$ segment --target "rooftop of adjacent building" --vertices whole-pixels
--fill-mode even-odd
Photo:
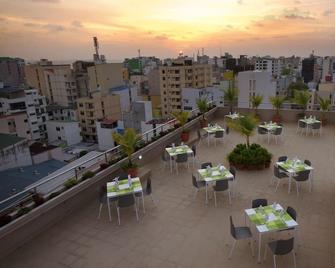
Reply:
[[[32,156],[57,148],[57,146],[52,145],[44,143],[36,142],[29,146],[30,152]]]
[[[0,133],[0,150],[2,150],[14,145],[18,143],[20,143],[25,140],[27,139],[20,137],[14,135],[2,133]]]

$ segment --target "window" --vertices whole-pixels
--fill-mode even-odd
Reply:
[[[58,127],[56,127],[56,131],[60,131],[60,128]]]
[[[58,140],[61,140],[61,138],[62,137],[58,136]]]
[[[27,123],[29,121],[26,119],[24,119],[24,122]]]
[[[26,130],[26,134],[30,134],[30,133],[29,129],[27,132]]]
[[[31,125],[36,125],[37,123],[37,121],[35,121],[31,123],[33,124]]]

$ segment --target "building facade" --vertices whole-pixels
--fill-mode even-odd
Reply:
[[[17,87],[23,84],[25,80],[23,79],[25,78],[24,71],[24,67],[25,63],[23,59],[17,58],[4,57],[0,57],[0,82],[4,82],[4,85]]]

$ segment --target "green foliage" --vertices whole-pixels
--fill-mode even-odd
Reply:
[[[87,154],[89,152],[85,150],[84,150],[79,153],[79,157],[81,157]]]
[[[77,184],[78,184],[78,180],[77,182],[76,178],[72,178],[68,179],[68,180],[64,182],[64,187],[65,185],[66,189],[70,189],[71,188]]]
[[[19,217],[26,214],[32,210],[31,208],[27,207],[24,207],[20,208],[17,212],[17,216]]]
[[[332,102],[328,99],[324,99],[320,97],[318,99],[318,103],[319,101],[321,111],[325,112],[329,111],[331,103]]]
[[[228,89],[224,90],[224,100],[229,102],[230,106],[230,112],[233,112],[233,105],[236,100],[237,100],[238,96],[238,89],[234,87],[229,87]]]
[[[284,68],[282,71],[282,75],[288,75],[292,74],[292,70],[289,68]]]
[[[189,115],[189,112],[185,111],[180,111],[182,112],[176,112],[172,114],[178,122],[182,128],[186,123],[187,123]]]
[[[229,162],[233,165],[237,165],[245,167],[262,167],[271,161],[272,155],[264,148],[259,145],[254,143],[249,146],[249,147],[245,144],[238,144],[230,154],[229,152],[228,158]]]
[[[82,176],[82,180],[85,180],[94,176],[95,174],[95,173],[91,171],[89,171],[85,172]]]
[[[208,106],[208,102],[207,98],[200,98],[196,100],[196,103],[198,108],[200,112],[201,113],[203,114],[207,112],[209,107]]]
[[[307,108],[308,103],[310,99],[311,95],[308,91],[304,90],[295,90],[294,93],[294,102],[299,105],[303,108],[303,113],[305,113],[305,111]]]
[[[228,124],[229,127],[235,130],[245,137],[246,139],[246,144],[248,148],[249,146],[249,139],[252,134],[253,136],[253,133],[255,129],[257,126],[257,122],[258,122],[256,118],[250,115],[246,116],[237,118],[239,119],[229,121]]]
[[[295,90],[302,91],[303,89],[303,91],[308,89],[308,86],[301,80],[297,80],[296,82],[292,82],[288,87],[289,98],[290,97],[292,98],[294,95]]]
[[[131,165],[132,164],[131,160],[131,156],[135,151],[137,143],[139,142],[141,138],[140,137],[138,134],[136,134],[135,130],[131,128],[127,128],[124,133],[125,134],[121,135],[118,133],[114,132],[112,135],[116,143],[120,145],[123,153],[127,155],[129,164]]]
[[[251,97],[252,108],[254,108],[257,112],[257,109],[262,102],[263,100],[263,95],[257,94],[256,95]]]
[[[278,95],[276,96],[271,96],[269,97],[269,101],[270,101],[272,105],[276,110],[277,115],[279,115],[279,113],[280,109],[283,104],[285,100],[285,96],[282,96]]]

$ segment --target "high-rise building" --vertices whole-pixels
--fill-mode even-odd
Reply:
[[[78,99],[78,117],[79,123],[81,130],[81,135],[84,140],[97,142],[96,121],[101,120],[106,118],[111,119],[117,120],[121,119],[120,95],[112,94],[106,94],[98,91],[91,94],[91,96]]]
[[[200,64],[194,63],[192,59],[185,57],[180,57],[172,61],[170,65],[159,66],[160,85],[160,89],[162,112],[163,117],[170,117],[172,112],[178,112],[182,110],[182,103],[181,92],[182,88],[190,87],[197,88],[203,88],[212,85],[212,65],[204,64]]]
[[[23,59],[17,58],[4,57],[0,57],[0,82],[2,82],[6,85],[8,86],[12,86],[16,87],[23,84],[24,82],[24,65],[25,63]]]
[[[37,89],[30,89],[19,87],[4,87],[0,89],[0,114],[3,117],[0,126],[0,132],[4,133],[15,134],[21,137],[27,138],[29,140],[33,140],[38,141],[47,139],[46,122],[48,120],[48,116],[46,108],[46,97],[39,95]]]
[[[312,81],[313,81],[314,77],[315,66],[315,60],[314,55],[312,55],[308,58],[304,58],[302,61],[302,74],[301,72],[304,81],[306,84]]]
[[[76,61],[72,64],[74,76],[76,83],[77,88],[78,98],[85,97],[89,96],[89,80],[87,68],[93,66],[94,66],[94,62],[80,61]]]
[[[281,75],[283,67],[282,63],[280,59],[269,57],[271,56],[265,56],[267,57],[258,58],[255,63],[255,70],[262,71],[270,72],[273,76],[278,77]]]

